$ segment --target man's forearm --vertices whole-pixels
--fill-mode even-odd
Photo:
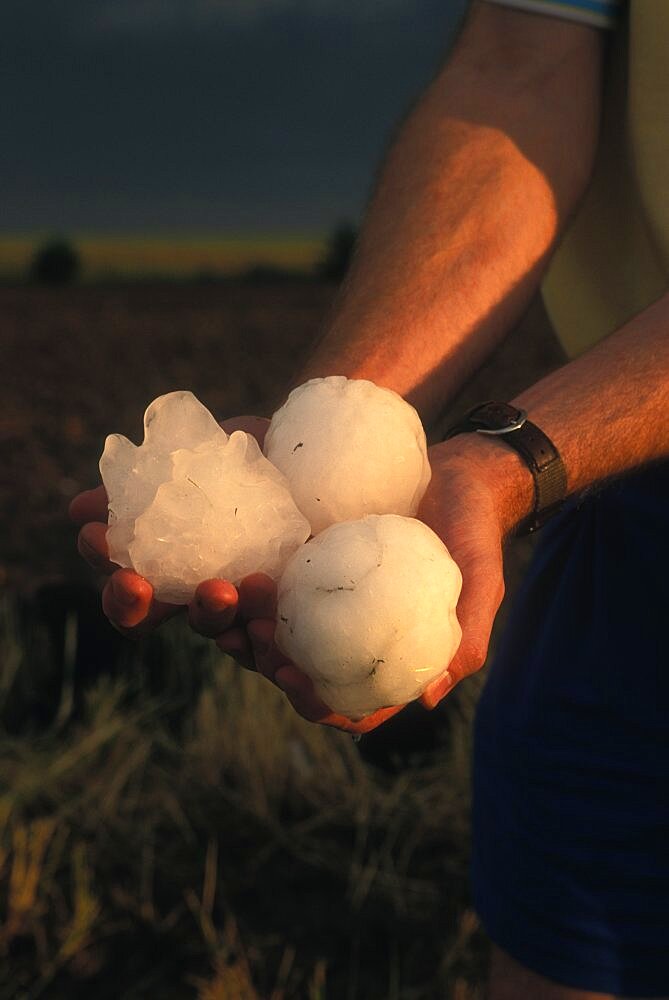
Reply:
[[[564,92],[564,74],[546,72],[539,81],[533,76],[531,62],[526,74],[495,65],[500,53],[491,53],[489,65],[482,56],[479,29],[474,55],[466,33],[448,66],[439,74],[408,119],[390,153],[366,219],[354,265],[325,334],[295,382],[332,373],[369,378],[406,396],[428,423],[521,315],[538,283],[551,248],[586,184],[597,130],[596,83],[592,82],[592,100]],[[579,64],[593,56],[576,50],[566,56]],[[586,45],[592,43],[597,64],[596,42],[585,33]]]
[[[567,469],[569,492],[579,491],[592,484],[655,460],[669,457],[669,297],[668,293],[586,354],[551,374],[520,394],[514,402],[527,410],[531,417],[551,438],[561,452]]]
[[[669,459],[669,297],[668,293],[590,351],[540,380],[513,400],[554,442],[565,462],[570,495],[654,461]],[[433,461],[451,461],[459,455],[484,467],[496,497],[504,534],[509,533],[534,507],[532,475],[520,457],[500,440],[475,434],[464,434],[433,449]]]

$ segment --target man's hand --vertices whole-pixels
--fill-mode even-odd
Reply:
[[[478,670],[485,662],[494,619],[504,594],[502,547],[504,537],[532,506],[532,477],[516,454],[503,444],[466,435],[429,449],[433,476],[418,514],[443,540],[462,572],[464,582],[456,611],[463,633],[461,644],[451,664],[444,664],[444,673],[429,685],[419,701],[430,710],[464,677]],[[244,656],[286,693],[296,711],[308,720],[336,727],[352,733],[369,732],[401,710],[402,706],[384,708],[356,722],[334,713],[315,694],[311,681],[296,665],[288,662],[273,643],[276,590],[269,578],[255,577],[256,606],[263,604],[268,614],[248,621]],[[219,647],[236,657],[241,639],[233,630],[218,638]]]
[[[426,708],[434,708],[459,680],[481,667],[485,661],[492,625],[503,596],[502,545],[504,534],[531,504],[531,477],[508,447],[467,435],[429,449],[433,475],[418,516],[441,537],[464,575],[457,613],[464,635],[453,662],[444,665],[444,673],[429,685],[420,700]],[[199,633],[216,639],[218,647],[245,667],[259,671],[284,692],[297,712],[307,719],[354,733],[367,733],[397,713],[405,706],[386,707],[356,722],[334,712],[316,696],[311,680],[276,647],[274,640],[276,605],[276,584],[265,574],[254,574],[243,579],[237,589],[226,580],[206,580],[198,588],[188,610],[189,623]],[[109,561],[106,539],[107,499],[103,486],[75,497],[70,508],[73,520],[82,525],[77,546],[82,555],[96,570],[111,575],[103,593],[103,609],[112,623],[128,637],[140,637],[183,609],[155,600],[150,583],[128,569],[120,569]],[[257,418],[235,418],[222,425],[227,432],[240,428],[255,434],[261,446],[268,422]]]
[[[113,625],[126,636],[135,639],[147,634],[164,621],[183,610],[180,606],[165,603],[155,600],[150,583],[130,569],[121,569],[110,561],[106,540],[108,514],[106,491],[101,487],[81,493],[72,500],[70,507],[70,518],[81,527],[78,539],[79,552],[94,569],[109,576],[102,595],[103,610]],[[199,586],[188,610],[189,621],[193,628],[205,636],[217,636],[232,624],[239,610],[239,593],[229,581],[205,581]],[[242,416],[223,421],[221,425],[229,435],[236,430],[243,430],[255,436],[262,447],[269,420],[253,416]],[[254,613],[259,609],[252,605],[249,612]]]
[[[518,474],[520,494],[532,489],[530,474],[514,467],[514,456],[505,445],[482,443],[472,434],[431,447],[429,454],[433,475],[417,516],[438,534],[461,570],[463,583],[457,607],[457,616],[462,629],[462,641],[455,656],[443,674],[427,687],[420,699],[425,707],[431,709],[462,679],[482,667],[486,659],[493,622],[504,595],[502,544],[506,533],[518,518],[523,502],[517,495],[509,502],[506,491],[501,487],[504,481],[513,489],[514,476]],[[499,464],[508,465],[511,476],[502,472]]]
[[[264,574],[255,574],[241,581],[239,590],[240,618],[246,626],[229,629],[217,638],[217,644],[221,650],[243,664],[257,670],[284,692],[295,710],[307,720],[337,728],[353,734],[367,733],[400,711],[405,706],[395,706],[382,709],[358,721],[354,721],[334,712],[316,695],[311,680],[277,648],[274,642],[276,618],[276,584]]]
[[[199,585],[188,609],[189,624],[200,634],[215,639],[220,649],[246,668],[258,671],[284,691],[297,711],[308,719],[356,733],[367,732],[401,710],[401,706],[383,710],[356,723],[334,713],[315,696],[310,679],[289,662],[273,643],[276,606],[276,585],[267,575],[259,573],[244,578],[236,589],[230,581],[216,579],[205,581]],[[136,639],[146,635],[166,620],[183,611],[182,607],[156,601],[150,582],[129,569],[120,568],[110,561],[106,539],[108,511],[106,490],[101,486],[75,496],[70,506],[70,518],[80,526],[78,549],[83,558],[97,571],[109,576],[102,595],[103,610],[112,624],[127,637]],[[262,448],[269,421],[259,417],[240,417],[221,422],[224,431],[244,430],[254,435]]]

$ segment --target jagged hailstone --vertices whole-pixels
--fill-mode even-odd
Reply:
[[[199,582],[209,578],[224,578],[236,583],[247,574],[261,570],[277,580],[291,555],[309,537],[310,527],[291,497],[285,478],[263,455],[254,437],[239,430],[227,435],[202,403],[191,392],[179,391],[159,397],[148,406],[144,418],[144,444],[137,446],[120,434],[108,436],[99,466],[109,500],[108,545],[113,563],[133,569],[152,583],[157,598],[176,605],[189,601]]]
[[[424,430],[416,410],[397,393],[366,380],[351,380],[342,375],[309,380],[291,392],[286,402],[273,416],[264,443],[265,454],[286,476],[297,505],[309,521],[314,535],[335,522],[357,519],[369,514],[393,513],[414,516],[431,476]]]
[[[290,560],[279,583],[275,643],[313,681],[317,695],[333,710],[355,720],[383,707],[405,703],[418,697],[429,683],[445,671],[456,652],[462,636],[455,612],[462,582],[460,570],[439,537],[420,520],[396,515],[380,515],[332,525],[297,550]]]

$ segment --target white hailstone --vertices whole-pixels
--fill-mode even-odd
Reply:
[[[265,455],[285,474],[297,505],[309,521],[314,535],[333,523],[360,518],[367,514],[393,513],[414,516],[431,477],[425,434],[417,411],[397,393],[366,380],[351,380],[342,375],[310,380],[292,391],[283,406],[273,415],[264,443]]]
[[[294,552],[279,582],[275,644],[313,681],[317,695],[333,710],[356,720],[382,707],[403,704],[418,697],[428,684],[446,670],[460,643],[461,629],[455,613],[462,582],[460,570],[439,538],[423,521],[395,515],[380,515],[333,525]]]
[[[209,578],[225,578],[235,583],[251,572],[262,571],[277,580],[290,556],[309,536],[309,525],[295,505],[284,477],[263,455],[254,437],[239,430],[229,436],[191,392],[179,391],[159,397],[148,406],[144,418],[144,443],[138,446],[119,434],[108,436],[99,467],[109,500],[109,525],[107,536],[111,561],[134,570],[151,582],[159,600],[177,604],[188,602],[200,582]]]

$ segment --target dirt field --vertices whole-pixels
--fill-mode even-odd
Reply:
[[[0,289],[0,377],[3,404],[0,414],[0,514],[3,524],[0,551],[0,582],[25,593],[47,582],[90,579],[74,552],[73,533],[66,519],[67,504],[73,493],[97,483],[97,462],[107,433],[117,431],[141,439],[141,416],[148,400],[176,388],[191,388],[219,418],[245,412],[265,412],[277,400],[297,361],[321,326],[336,289],[330,285],[295,282],[272,285],[217,284],[108,287]],[[486,397],[507,398],[561,360],[560,351],[539,302],[535,302],[520,326],[444,415],[444,425],[470,404]],[[508,566],[511,579],[516,576],[515,561]],[[517,546],[522,563],[526,545]]]

